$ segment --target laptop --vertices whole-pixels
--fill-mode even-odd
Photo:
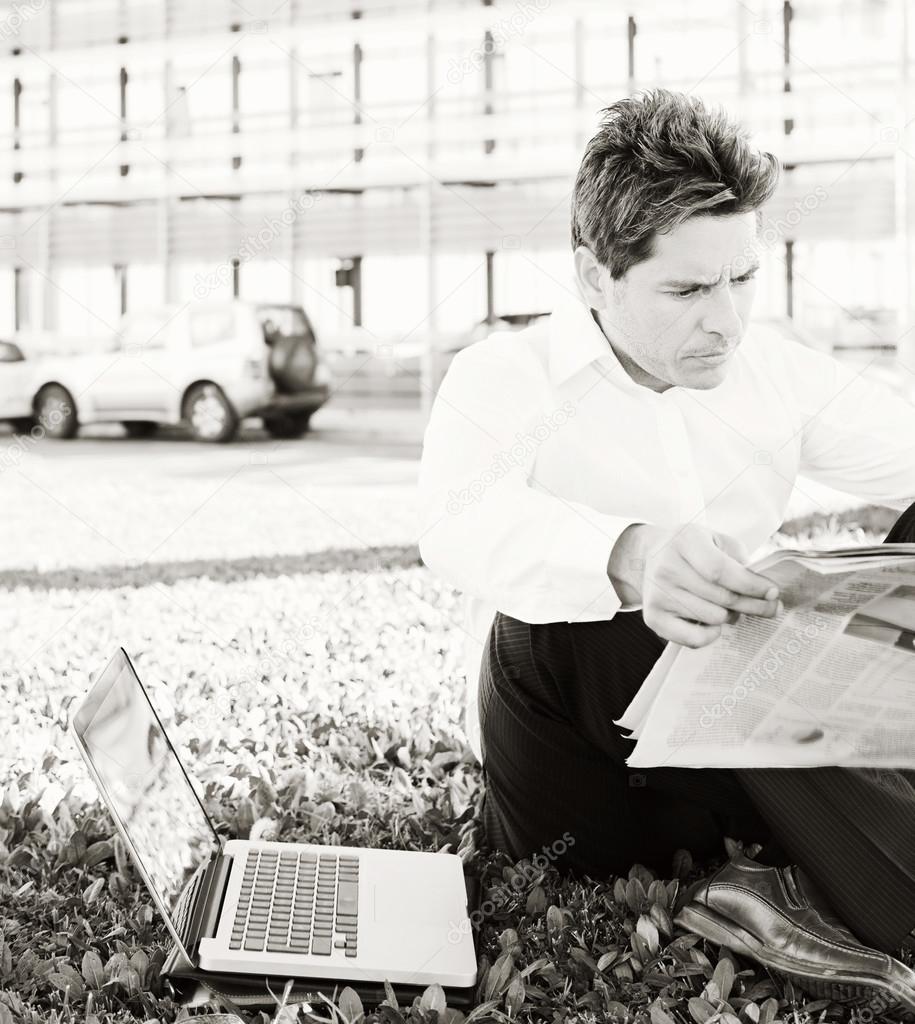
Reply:
[[[72,717],[70,729],[120,833],[181,954],[193,967],[203,971],[282,977],[465,987],[475,984],[477,969],[462,863],[457,855],[269,841],[226,839],[218,835],[126,652],[120,648],[98,676]]]

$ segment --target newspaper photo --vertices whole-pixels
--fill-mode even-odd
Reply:
[[[614,722],[638,742],[626,762],[632,767],[808,767],[830,765],[915,769],[915,544],[881,544],[824,551],[778,550],[748,568],[778,584],[785,611],[775,619],[742,614],[734,625],[725,624],[718,640],[697,650],[669,642],[623,715]]]

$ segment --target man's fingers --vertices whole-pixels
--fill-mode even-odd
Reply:
[[[664,610],[678,617],[707,625],[722,625],[727,621],[729,613],[728,609],[705,599],[687,589],[658,587],[659,599],[656,603]]]
[[[778,598],[778,587],[772,581],[746,568],[717,544],[710,543],[698,551],[687,549],[680,551],[685,562],[705,580],[729,590],[738,595],[751,598],[772,601]],[[764,614],[758,610],[755,614]]]
[[[724,586],[706,579],[696,570],[687,564],[677,581],[669,588],[673,592],[682,589],[712,604],[740,613],[771,617],[776,614],[778,599],[768,600],[744,596]]]
[[[651,617],[651,622],[647,623],[653,631],[663,638],[690,648],[697,648],[705,646],[712,642],[720,636],[722,627],[718,625],[704,625],[687,622],[668,612],[659,612]]]

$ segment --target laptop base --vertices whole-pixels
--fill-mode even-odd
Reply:
[[[230,1009],[232,1004],[242,1008],[275,1008],[276,1002],[273,993],[280,999],[289,978],[206,971],[192,966],[173,944],[160,973],[179,1004],[190,1007],[211,1004],[223,1005]],[[314,979],[296,978],[287,998],[288,1004],[311,1003],[321,1005],[320,993],[332,999],[346,987],[353,989],[368,1009],[374,1008],[386,998],[383,981]],[[477,985],[464,988],[442,986],[448,1007],[464,1010],[475,1006]],[[410,1006],[415,997],[421,996],[426,987],[397,983],[392,986],[400,1006]],[[480,900],[480,884],[478,879],[465,874],[470,921],[474,921]],[[474,945],[477,948],[478,930],[473,929]]]

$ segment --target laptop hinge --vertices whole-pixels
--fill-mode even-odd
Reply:
[[[221,852],[213,854],[206,866],[201,886],[200,896],[195,902],[194,914],[190,926],[190,943],[195,956],[199,942],[203,938],[209,938],[215,936],[229,876],[234,857]]]

